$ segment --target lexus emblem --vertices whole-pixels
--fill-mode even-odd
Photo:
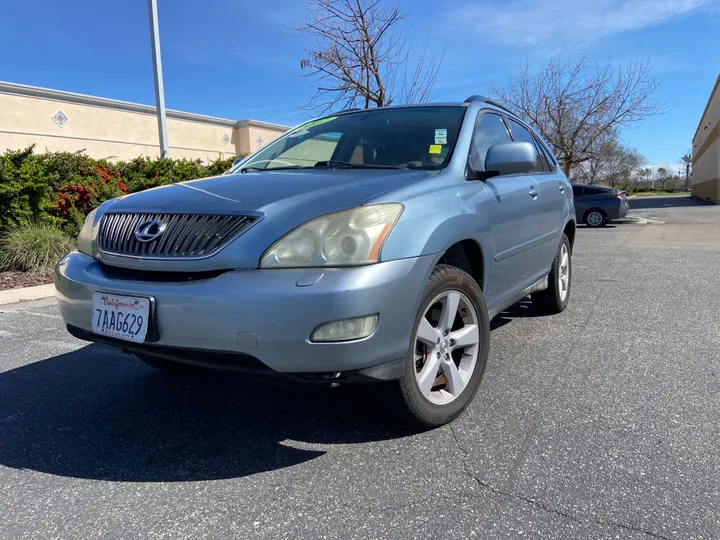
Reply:
[[[135,238],[140,242],[149,242],[155,240],[161,236],[168,225],[157,220],[149,220],[141,223],[137,226],[134,232]]]

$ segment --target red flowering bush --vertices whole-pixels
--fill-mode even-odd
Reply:
[[[55,206],[50,213],[66,222],[67,228],[73,232],[79,231],[87,214],[103,202],[127,193],[129,188],[121,180],[119,171],[113,170],[106,166],[97,164],[92,171],[81,170],[82,179],[81,183],[66,185],[57,192]]]

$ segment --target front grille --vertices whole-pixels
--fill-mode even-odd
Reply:
[[[103,216],[98,237],[98,247],[103,253],[144,257],[191,258],[208,256],[216,252],[257,219],[251,216],[233,215],[126,213],[108,213]],[[139,225],[153,220],[165,224],[165,229],[157,238],[143,243],[136,238],[135,232]]]

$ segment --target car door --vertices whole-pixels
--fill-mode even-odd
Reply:
[[[574,199],[574,203],[577,219],[580,221],[582,221],[586,208],[586,206],[584,203],[584,186],[578,185],[573,185],[572,187]]]
[[[566,189],[569,189],[566,182],[557,171],[557,166],[551,167],[547,154],[542,145],[526,126],[511,118],[507,118],[514,140],[518,141],[527,142],[535,146],[538,158],[534,169],[529,172],[538,183],[539,194],[538,198],[541,210],[541,233],[539,250],[544,261],[549,265],[555,255],[557,247],[557,241],[564,226],[563,220],[564,216],[563,210],[566,206]]]
[[[533,176],[528,174],[517,174],[492,177],[479,182],[483,182],[487,197],[486,203],[475,208],[477,212],[487,212],[490,231],[490,242],[493,250],[486,287],[486,294],[490,305],[496,305],[529,285],[534,269],[538,266],[535,260],[537,239],[540,234],[540,209],[538,186]],[[492,145],[512,141],[511,136],[506,123],[502,116],[493,112],[485,111],[480,113],[476,123],[471,152],[474,152],[473,162],[483,164],[488,150]]]
[[[583,221],[585,220],[585,215],[590,209],[597,208],[605,209],[603,208],[608,191],[602,188],[592,187],[585,186],[583,192],[582,203],[583,211],[582,215],[578,215],[578,218]]]

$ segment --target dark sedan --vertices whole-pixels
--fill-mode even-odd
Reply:
[[[627,192],[598,186],[580,185],[573,184],[573,189],[575,208],[578,221],[586,223],[588,227],[604,227],[608,221],[626,216],[629,208],[629,203],[627,199]]]

